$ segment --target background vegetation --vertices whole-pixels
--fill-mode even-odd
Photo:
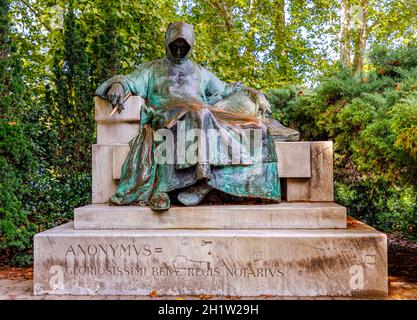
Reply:
[[[99,83],[115,74],[130,72],[137,64],[164,56],[164,32],[169,22],[181,19],[194,24],[197,37],[192,59],[210,68],[225,81],[240,81],[267,92],[273,105],[274,116],[285,124],[300,130],[304,140],[333,140],[335,145],[336,200],[348,207],[350,214],[360,218],[384,231],[396,232],[417,240],[417,46],[417,0],[249,0],[121,0],[117,1],[83,0],[1,0],[0,7],[0,253],[3,263],[27,264],[31,262],[32,237],[35,233],[72,219],[73,208],[91,202],[91,145],[95,140],[92,95]]]

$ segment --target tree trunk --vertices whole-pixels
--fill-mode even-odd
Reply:
[[[351,21],[350,12],[350,0],[342,0],[341,17],[341,21],[340,44],[340,58],[342,63],[346,66],[350,67],[350,19]]]
[[[275,54],[279,63],[279,73],[281,77],[285,79],[287,75],[287,67],[288,69],[286,46],[286,36],[285,13],[285,0],[277,0],[274,2],[275,6],[275,16],[274,27],[275,49]]]
[[[232,16],[230,12],[226,2],[223,0],[220,1],[216,0],[210,0],[209,2],[211,6],[215,9],[216,13],[222,18],[225,24],[226,29],[229,33],[232,30],[233,22]]]
[[[359,27],[357,35],[355,41],[355,49],[354,62],[353,69],[355,73],[359,73],[363,71],[365,51],[366,47],[367,35],[367,28],[368,12],[369,0],[361,0],[361,7],[362,13],[360,19]]]

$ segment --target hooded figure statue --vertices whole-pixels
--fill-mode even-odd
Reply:
[[[220,80],[205,68],[188,59],[194,44],[194,30],[192,25],[182,22],[170,23],[166,32],[166,57],[158,60],[140,65],[131,74],[114,76],[99,86],[95,94],[109,101],[121,111],[123,98],[128,94],[138,95],[146,99],[146,104],[141,110],[139,134],[129,143],[130,150],[122,168],[121,178],[116,193],[108,201],[115,205],[149,205],[153,210],[162,211],[170,207],[171,199],[175,194],[178,201],[185,205],[197,205],[213,188],[235,197],[267,199],[278,202],[280,198],[280,187],[277,169],[277,158],[274,143],[270,132],[272,120],[264,118],[269,109],[269,104],[264,94],[257,90],[247,87],[240,83],[226,83]],[[284,127],[278,123],[274,129],[286,128],[287,137],[293,140],[298,138],[298,132]]]

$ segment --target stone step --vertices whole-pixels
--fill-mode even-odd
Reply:
[[[300,230],[296,229],[264,230],[74,230],[71,223],[37,234],[34,239],[34,291],[35,295],[50,294],[93,295],[149,295],[153,290],[159,295],[206,295],[255,296],[265,295],[288,296],[348,296],[387,295],[387,241],[385,235],[358,221],[354,221],[345,229]]]
[[[74,220],[74,229],[195,229],[239,229],[243,228],[256,229],[279,229],[294,228],[317,229],[346,228],[346,208],[333,202],[311,203],[295,203],[283,202],[278,204],[258,205],[218,205],[187,207],[171,207],[168,211],[161,213],[154,212],[149,207],[139,206],[110,206],[106,204],[93,204],[75,209]]]

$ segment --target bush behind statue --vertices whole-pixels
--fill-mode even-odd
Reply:
[[[415,45],[394,50],[378,47],[374,48],[370,56],[371,71],[356,76],[344,68],[340,68],[334,75],[322,80],[316,89],[308,90],[294,86],[270,90],[268,94],[272,103],[274,116],[284,124],[299,130],[303,140],[333,140],[335,152],[335,182],[336,201],[348,207],[349,213],[384,231],[392,231],[417,240],[417,191],[416,187],[417,171],[417,49]]]

